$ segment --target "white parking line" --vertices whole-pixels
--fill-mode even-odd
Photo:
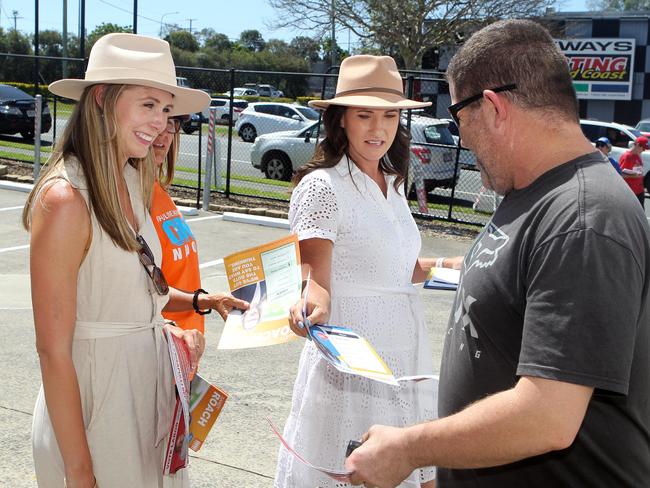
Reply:
[[[212,220],[216,219],[220,220],[223,219],[223,215],[216,215],[212,216],[200,217],[192,219],[188,219],[186,220],[188,223],[193,222],[208,220]]]
[[[203,263],[199,265],[199,269],[202,269],[213,266],[218,266],[222,264],[223,264],[223,259],[218,259],[216,260],[215,260]]]
[[[0,248],[0,253],[8,252],[17,250],[26,249],[30,247],[29,245],[21,245],[23,246],[18,246],[1,249]]]
[[[14,210],[23,209],[24,207],[24,205],[20,206],[10,207],[3,208],[0,208],[0,212],[6,211],[10,211]]]

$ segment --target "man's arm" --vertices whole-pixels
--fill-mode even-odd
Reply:
[[[564,382],[523,376],[512,389],[488,397],[475,403],[458,413],[445,418],[401,429],[374,425],[364,437],[364,444],[347,459],[346,467],[355,472],[351,480],[357,484],[364,482],[380,488],[396,486],[417,467],[436,466],[461,469],[490,467],[511,463],[522,459],[569,447],[573,442],[581,425],[594,388]]]

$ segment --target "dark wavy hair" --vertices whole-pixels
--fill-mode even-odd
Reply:
[[[322,118],[326,136],[317,146],[315,153],[311,160],[296,171],[292,179],[292,184],[297,185],[304,176],[317,169],[334,167],[348,151],[349,143],[345,132],[341,125],[341,120],[348,107],[344,106],[330,105],[324,112]],[[400,122],[394,141],[384,157],[380,161],[379,166],[383,173],[396,176],[394,183],[395,190],[399,190],[399,187],[405,179],[408,171],[410,134]]]

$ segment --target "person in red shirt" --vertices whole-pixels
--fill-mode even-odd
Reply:
[[[197,243],[189,227],[166,190],[173,180],[175,162],[177,158],[180,139],[181,117],[168,118],[167,128],[153,142],[154,160],[157,167],[150,212],[153,223],[161,243],[163,253],[161,269],[170,287],[170,299],[163,312],[164,319],[172,320],[183,329],[196,329],[204,333],[204,315],[210,313],[213,308],[225,319],[232,308],[247,309],[249,304],[226,293],[209,294],[201,288]]]
[[[625,152],[620,158],[619,163],[623,177],[637,197],[642,206],[644,207],[645,194],[643,174],[643,163],[641,157],[641,153],[649,148],[648,141],[646,137],[641,136],[636,138],[631,149]]]

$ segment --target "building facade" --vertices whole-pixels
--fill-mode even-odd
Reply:
[[[616,122],[634,126],[639,120],[650,117],[650,48],[650,12],[567,12],[553,14],[539,20],[549,29],[555,39],[595,40],[604,39],[610,40],[625,39],[634,40],[633,61],[630,65],[629,81],[631,89],[627,99],[621,99],[622,96],[602,94],[593,96],[578,90],[580,117],[609,122]],[[441,117],[448,117],[447,110],[450,100],[447,85],[438,84],[434,93],[422,93],[423,97],[434,102],[436,116]],[[450,59],[457,47],[439,49],[438,68],[445,70]],[[580,84],[575,82],[577,89]]]

